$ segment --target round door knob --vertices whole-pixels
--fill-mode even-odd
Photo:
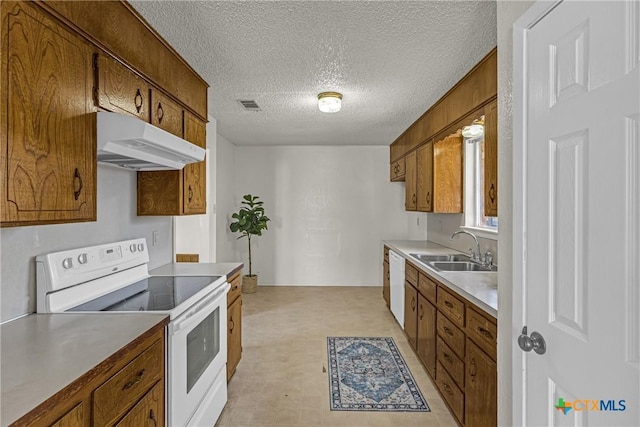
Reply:
[[[81,264],[86,264],[88,260],[88,257],[86,253],[85,253],[78,255],[78,262]]]
[[[135,244],[131,244],[130,247],[130,251],[132,252],[136,252],[137,250],[137,248]]]
[[[542,335],[535,331],[531,333],[531,336],[528,336],[527,331],[527,327],[523,326],[522,334],[518,338],[518,344],[521,349],[526,352],[530,352],[532,350],[541,355],[546,352],[546,343]]]

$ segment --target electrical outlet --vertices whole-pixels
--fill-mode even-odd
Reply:
[[[152,233],[152,245],[155,246],[156,246],[158,241],[159,233],[157,230],[154,230]]]

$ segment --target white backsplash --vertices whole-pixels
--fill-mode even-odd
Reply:
[[[97,196],[97,222],[91,222],[33,226],[1,228],[0,233],[1,260],[0,285],[0,322],[36,311],[35,256],[56,251],[140,237],[146,238],[149,246],[150,269],[170,262],[172,258],[172,217],[137,217],[136,212],[136,172],[109,166],[98,165]],[[156,246],[152,245],[153,230],[158,232]]]

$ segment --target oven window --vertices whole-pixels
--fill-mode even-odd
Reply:
[[[220,307],[213,312],[192,330],[187,336],[187,394],[192,388],[219,352],[220,350]]]

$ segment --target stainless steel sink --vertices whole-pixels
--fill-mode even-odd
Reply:
[[[437,271],[450,272],[493,272],[497,271],[497,266],[486,267],[474,262],[468,261],[449,262],[441,261],[434,261],[426,263]]]
[[[470,261],[470,257],[466,255],[462,254],[443,254],[437,255],[415,254],[409,254],[414,258],[424,263],[437,262],[445,261],[448,262],[466,261]]]

